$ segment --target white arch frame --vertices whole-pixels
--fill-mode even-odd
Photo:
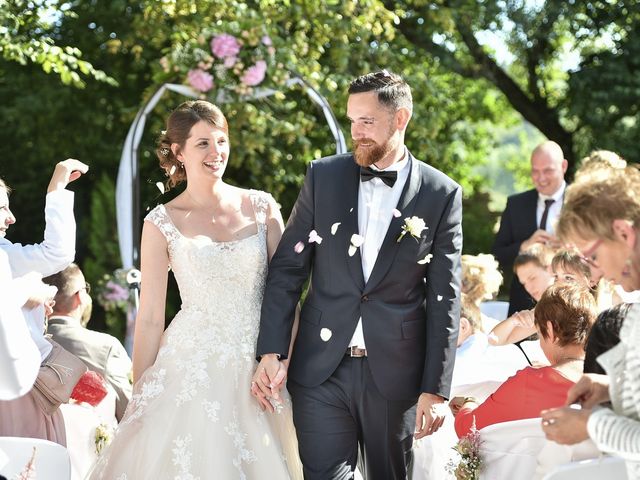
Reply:
[[[140,209],[139,186],[138,151],[148,115],[155,107],[164,93],[169,90],[188,97],[199,98],[201,94],[188,86],[175,84],[163,84],[138,112],[128,132],[122,151],[116,185],[116,211],[118,238],[122,265],[126,270],[133,268],[139,260],[139,215]],[[298,76],[294,76],[285,85],[289,87],[296,85],[301,85],[307,94],[315,103],[321,107],[336,144],[336,153],[346,153],[347,149],[344,135],[330,106],[325,97]],[[277,91],[272,89],[258,89],[248,100],[257,99],[273,95]],[[220,104],[229,103],[222,90],[215,101]]]

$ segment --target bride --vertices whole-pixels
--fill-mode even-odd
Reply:
[[[161,167],[168,173],[170,187],[187,180],[186,190],[165,205],[158,205],[145,217],[141,248],[142,292],[134,339],[133,372],[135,383],[133,396],[112,443],[104,452],[94,467],[90,478],[115,480],[172,479],[204,480],[209,478],[270,479],[302,478],[289,399],[285,397],[276,412],[270,403],[258,404],[248,390],[255,364],[255,347],[268,262],[280,239],[283,223],[277,204],[268,193],[229,186],[222,179],[229,156],[228,124],[222,112],[213,104],[203,101],[190,101],[180,105],[168,118],[166,132],[161,136],[157,152]],[[182,301],[181,309],[163,333],[168,267],[174,271]]]

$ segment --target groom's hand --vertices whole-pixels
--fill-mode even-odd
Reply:
[[[442,425],[444,421],[444,414],[441,409],[445,399],[437,395],[426,393],[422,393],[418,400],[416,412],[416,421],[414,439],[419,439],[436,432]]]
[[[257,399],[262,409],[274,412],[275,410],[270,400],[271,399],[278,403],[281,403],[279,392],[286,377],[287,369],[283,362],[279,361],[277,354],[266,354],[261,357],[261,360],[254,374],[251,385],[251,392]]]

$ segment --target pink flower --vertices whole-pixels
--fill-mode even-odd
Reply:
[[[189,83],[193,88],[202,92],[206,92],[212,89],[214,85],[213,78],[211,74],[200,69],[191,69],[188,73],[187,79]]]
[[[263,60],[258,60],[256,64],[246,69],[244,73],[241,78],[241,82],[245,85],[250,86],[255,86],[260,84],[264,80],[266,72],[267,66],[266,62]]]
[[[225,58],[223,63],[224,67],[228,69],[233,67],[236,63],[238,60],[238,58],[234,56],[230,56]]]
[[[211,49],[213,54],[220,59],[224,58],[237,56],[242,46],[234,36],[227,34],[221,34],[215,36],[211,41]]]
[[[266,46],[270,46],[272,45],[272,41],[270,37],[268,35],[264,35],[261,40],[262,43]]]

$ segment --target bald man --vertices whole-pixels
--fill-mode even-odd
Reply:
[[[501,219],[500,227],[495,239],[492,251],[504,271],[512,271],[514,258],[521,252],[538,243],[556,243],[554,232],[555,221],[562,206],[566,183],[564,178],[568,165],[561,148],[556,142],[546,141],[535,148],[531,157],[531,177],[535,188],[509,197]],[[514,274],[510,290],[509,315],[518,311],[531,308],[534,302]]]

